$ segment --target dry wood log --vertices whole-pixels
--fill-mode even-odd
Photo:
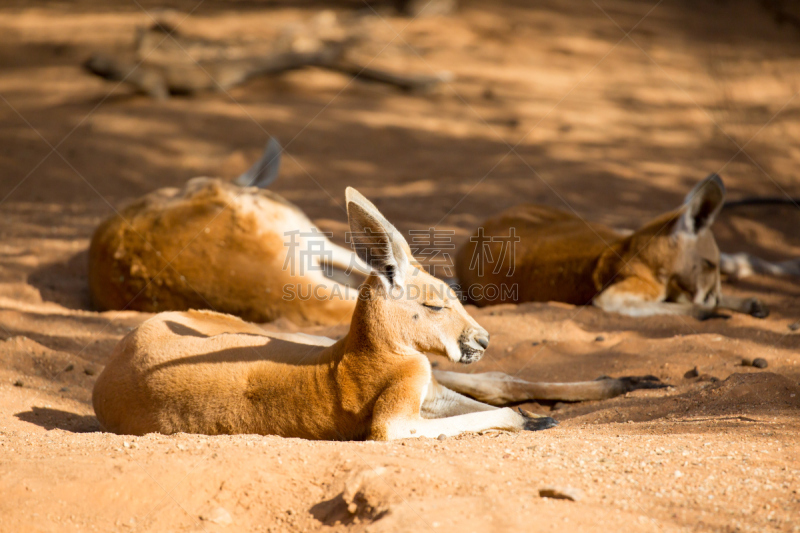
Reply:
[[[164,99],[172,95],[192,94],[205,91],[227,90],[254,77],[277,74],[306,67],[325,68],[364,80],[392,85],[404,91],[418,93],[429,92],[445,79],[444,75],[436,76],[403,74],[365,66],[346,58],[347,49],[359,40],[355,37],[339,41],[320,41],[308,51],[299,51],[284,47],[279,50],[251,56],[229,58],[240,52],[234,46],[181,35],[168,25],[158,23],[138,35],[136,49],[136,57],[117,57],[100,53],[95,54],[83,64],[89,72],[106,79],[133,85],[138,91],[156,99]],[[150,59],[159,48],[165,48],[155,61]]]
[[[124,81],[134,86],[141,92],[157,99],[164,99],[171,95],[192,94],[205,91],[227,90],[254,77],[279,73],[310,66],[329,64],[342,54],[342,46],[338,43],[333,43],[323,49],[311,52],[280,52],[261,57],[216,61],[188,61],[184,63],[156,64],[100,54],[93,55],[83,66],[90,72],[111,81]]]

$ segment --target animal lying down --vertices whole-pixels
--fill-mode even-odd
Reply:
[[[214,178],[199,177],[188,181],[182,189],[170,188],[159,189],[127,205],[97,228],[90,244],[88,276],[92,304],[100,310],[136,310],[148,312],[210,308],[257,322],[266,322],[283,317],[298,323],[338,324],[349,322],[357,295],[357,287],[370,270],[349,250],[330,242],[297,207],[280,196],[265,189],[278,176],[281,146],[272,139],[259,161],[233,183]],[[303,255],[322,248],[327,252]]]
[[[520,401],[513,395],[535,391],[549,399],[605,398],[634,388],[660,386],[646,378],[636,385],[630,380],[605,380],[577,383],[534,384],[501,375],[469,375],[450,372],[433,373],[426,353],[466,364],[480,360],[489,343],[489,333],[468,314],[447,284],[421,270],[402,235],[356,190],[347,188],[347,212],[356,250],[371,270],[361,289],[348,334],[339,341],[300,334],[272,334],[230,315],[204,311],[159,313],[121,339],[96,383],[92,400],[98,419],[107,430],[120,434],[173,433],[229,434],[244,433],[315,439],[389,439],[447,436],[492,429],[514,431],[547,429],[557,423],[551,418],[482,403],[451,390],[448,383],[467,388],[476,396],[493,396],[496,401]]]
[[[470,302],[480,306],[511,302],[542,301],[559,301],[579,305],[592,304],[602,309],[631,316],[672,315],[688,315],[701,319],[719,316],[719,309],[728,309],[761,318],[768,316],[768,308],[758,299],[733,297],[722,293],[720,279],[720,253],[710,228],[724,203],[725,189],[720,176],[712,174],[692,189],[681,206],[658,217],[634,232],[624,233],[599,224],[588,223],[574,215],[551,207],[529,204],[516,206],[486,221],[475,235],[458,251],[456,269],[461,288]],[[483,269],[475,268],[480,255],[499,258],[499,262]],[[503,241],[512,236],[519,239],[512,255]],[[506,288],[488,294],[475,289],[491,285]]]
[[[298,208],[280,196],[265,189],[279,176],[281,147],[272,139],[260,160],[232,183],[213,178],[193,178],[182,189],[162,188],[128,204],[96,229],[90,248],[88,276],[92,301],[99,310],[129,309],[150,312],[209,308],[261,323],[284,317],[299,323],[338,324],[351,319],[358,287],[369,271],[356,254],[329,241]],[[593,303],[603,309],[635,316],[679,313],[704,318],[715,316],[721,307],[765,317],[769,310],[757,299],[740,299],[720,294],[720,271],[735,279],[755,272],[773,275],[800,275],[800,260],[771,263],[746,254],[719,254],[710,227],[725,195],[720,178],[711,175],[691,192],[683,205],[630,234],[581,220],[554,208],[531,205],[517,206],[484,223],[484,242],[477,235],[459,250],[456,265],[462,290],[469,301],[480,306],[508,302],[557,300],[575,304]],[[520,242],[516,243],[514,273],[495,264],[485,274],[476,264],[476,253],[507,259],[503,239],[513,227]],[[487,284],[517,288],[492,297],[483,289]],[[311,268],[300,267],[311,260]],[[325,252],[306,254],[323,248]]]

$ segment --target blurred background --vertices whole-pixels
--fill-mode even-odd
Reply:
[[[722,174],[732,200],[750,196],[799,197],[800,9],[792,2],[752,0],[606,0],[477,2],[468,0],[374,1],[137,0],[7,1],[0,7],[0,242],[2,295],[32,302],[51,301],[72,309],[89,309],[85,269],[86,251],[93,228],[127,200],[164,186],[179,186],[196,175],[235,177],[257,158],[270,136],[285,147],[282,172],[272,189],[294,202],[341,243],[345,226],[343,188],[357,186],[403,231],[430,228],[455,231],[458,245],[484,218],[519,202],[537,202],[573,210],[585,219],[631,228],[679,204],[691,186],[711,172]],[[800,209],[774,206],[728,210],[714,228],[724,252],[749,251],[771,260],[800,256]],[[769,279],[749,282],[769,289]]]
[[[634,228],[679,205],[692,186],[713,171],[722,175],[731,201],[749,197],[800,198],[800,4],[789,0],[341,0],[3,0],[0,4],[0,451],[0,520],[9,530],[222,531],[203,509],[222,505],[233,531],[318,531],[351,469],[362,464],[387,465],[387,485],[407,502],[372,531],[419,531],[421,518],[439,531],[798,531],[800,352],[800,283],[759,275],[723,286],[724,293],[763,299],[772,312],[764,321],[741,314],[702,322],[682,316],[635,318],[552,302],[468,309],[493,338],[483,359],[460,372],[503,371],[531,381],[572,381],[652,374],[676,388],[578,404],[526,404],[537,413],[555,412],[561,429],[536,434],[475,437],[369,446],[252,437],[149,436],[139,439],[101,433],[90,402],[94,383],[121,338],[150,315],[133,311],[95,313],[88,298],[87,253],[93,230],[125,203],[161,187],[179,187],[196,175],[233,179],[255,162],[272,136],[285,147],[281,175],[270,188],[296,204],[338,243],[345,243],[344,188],[358,187],[407,237],[412,230],[452,231],[458,246],[484,219],[521,202],[544,203],[611,226]],[[800,208],[787,204],[726,209],[713,226],[721,249],[776,260],[800,257]],[[587,501],[548,503],[537,490],[554,482],[586,489]],[[282,319],[262,327],[295,332],[300,327]],[[348,327],[302,329],[339,338]],[[742,364],[757,357],[769,362],[767,370]]]

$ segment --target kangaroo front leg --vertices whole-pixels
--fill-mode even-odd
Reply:
[[[472,374],[434,370],[434,376],[438,382],[453,390],[489,404],[497,406],[536,400],[565,401],[584,401],[609,399],[637,389],[651,389],[668,387],[653,376],[612,378],[581,382],[559,383],[530,382],[499,372]]]
[[[727,318],[726,316],[718,313],[714,308],[706,307],[691,303],[683,303],[667,302],[660,300],[661,296],[655,293],[655,289],[642,280],[637,280],[629,278],[606,289],[593,299],[593,305],[609,312],[614,312],[633,317],[639,317],[663,315],[680,315],[691,316],[700,320],[711,318]]]
[[[532,417],[509,408],[501,408],[490,411],[476,412],[451,417],[435,419],[415,418],[398,418],[391,421],[386,428],[389,440],[404,438],[424,437],[435,438],[440,435],[453,436],[468,432],[477,432],[495,429],[515,432],[524,430],[533,431],[546,429],[557,425],[556,421],[549,417]]]

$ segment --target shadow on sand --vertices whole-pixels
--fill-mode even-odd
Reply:
[[[21,412],[14,415],[19,420],[37,425],[47,430],[59,429],[75,433],[89,433],[102,431],[100,424],[95,416],[87,415],[80,415],[73,413],[56,409],[40,407],[32,407],[30,411]]]

